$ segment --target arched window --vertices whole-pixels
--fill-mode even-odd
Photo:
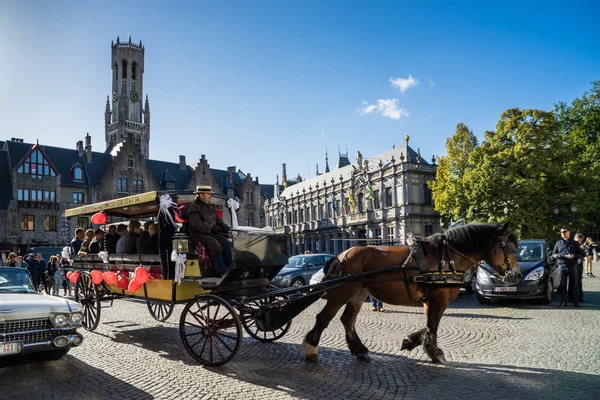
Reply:
[[[117,81],[118,79],[118,65],[119,64],[115,63],[113,68],[114,72],[114,81]]]
[[[129,168],[133,168],[134,166],[134,159],[132,155],[131,154],[128,158],[127,164]]]
[[[135,80],[136,78],[137,62],[133,62],[131,68],[131,79]]]
[[[127,71],[128,65],[126,60],[122,60],[122,79],[126,79],[127,77]]]
[[[73,176],[74,180],[83,180],[83,172],[81,167],[78,166],[73,169]]]
[[[358,196],[358,212],[361,213],[363,212],[364,206],[364,197],[363,193],[360,193]]]

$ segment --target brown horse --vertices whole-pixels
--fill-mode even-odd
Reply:
[[[509,231],[507,224],[472,224],[447,230],[444,235],[438,234],[428,237],[412,246],[365,246],[353,247],[330,261],[326,267],[326,279],[356,274],[388,268],[387,271],[349,280],[341,286],[333,287],[327,291],[327,304],[317,316],[315,326],[304,338],[305,357],[309,361],[317,361],[319,341],[322,333],[342,306],[347,305],[341,317],[346,334],[346,340],[351,353],[362,361],[370,361],[368,350],[358,337],[355,328],[356,317],[367,296],[370,295],[386,304],[405,305],[423,303],[427,324],[426,328],[412,333],[404,338],[401,349],[411,350],[422,343],[433,362],[445,363],[444,353],[437,345],[437,333],[440,320],[450,301],[458,296],[462,279],[469,279],[471,269],[478,262],[484,260],[496,278],[514,285],[521,279],[520,269],[514,253],[517,242],[516,236]],[[387,267],[400,266],[404,264],[406,268],[393,269]]]

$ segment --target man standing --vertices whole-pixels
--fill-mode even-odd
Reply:
[[[77,228],[75,232],[75,236],[70,243],[71,253],[77,255],[83,242],[84,237],[85,233],[84,229],[80,228]]]
[[[567,303],[567,279],[571,284],[573,289],[572,296],[572,300],[576,308],[580,308],[579,301],[579,289],[577,283],[577,261],[580,250],[579,251],[579,246],[571,237],[570,231],[566,226],[560,229],[561,239],[556,243],[552,253],[552,256],[557,260],[561,273],[560,291],[561,295],[561,300],[560,307],[566,307]]]
[[[227,269],[232,262],[232,255],[231,244],[228,238],[228,234],[230,227],[225,224],[210,205],[212,194],[211,186],[197,186],[195,193],[197,196],[194,202],[187,207],[184,213],[184,219],[188,221],[189,235],[189,240],[195,248],[200,241],[206,249],[218,274],[222,275]]]

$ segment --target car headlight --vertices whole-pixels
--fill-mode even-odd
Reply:
[[[278,280],[282,280],[283,278],[283,276],[282,275],[278,275],[273,279]]]
[[[61,314],[53,314],[55,315],[51,315],[51,322],[56,326],[61,327],[67,325],[69,322],[69,318],[67,315]]]
[[[70,317],[71,322],[76,325],[80,325],[82,322],[82,314],[80,313],[72,313]]]
[[[525,280],[538,280],[542,278],[544,274],[544,267],[538,267],[532,271],[526,276]]]
[[[487,273],[480,269],[480,270],[477,271],[477,281],[481,283],[491,283],[491,282],[487,274]]]

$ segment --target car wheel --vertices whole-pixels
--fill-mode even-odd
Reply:
[[[489,304],[491,301],[491,299],[485,297],[480,295],[478,292],[476,295],[477,299],[480,304]]]
[[[543,301],[544,304],[548,304],[552,303],[553,299],[553,291],[554,291],[552,278],[549,278],[546,284],[544,296]]]
[[[295,277],[291,282],[290,286],[293,287],[299,287],[304,286],[304,282],[302,278],[298,277]]]
[[[37,358],[41,360],[48,361],[54,361],[59,360],[63,357],[68,353],[70,349],[55,349],[57,350],[53,350],[42,352],[37,354]]]

